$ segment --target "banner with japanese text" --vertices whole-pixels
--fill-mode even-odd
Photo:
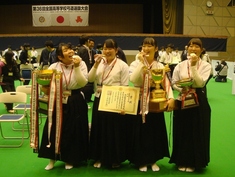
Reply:
[[[61,26],[88,26],[89,24],[89,5],[32,5],[32,18],[33,26],[38,27]]]

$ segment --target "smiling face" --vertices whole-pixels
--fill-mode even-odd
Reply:
[[[156,51],[158,51],[157,43],[155,39],[153,38],[145,38],[143,42],[142,49],[142,50],[145,54],[150,56],[150,58],[153,58],[154,56]]]
[[[112,61],[114,58],[115,60],[116,55],[118,48],[117,50],[117,45],[115,41],[112,39],[107,39],[104,44],[103,47],[103,54],[105,55],[105,59],[106,58],[108,63]]]
[[[150,44],[143,44],[142,49],[145,54],[149,56],[151,55],[155,55],[154,54],[156,50],[155,51],[155,46],[154,46]]]
[[[200,39],[198,38],[194,38],[190,40],[188,46],[188,54],[190,55],[191,53],[195,53],[198,57],[200,56],[203,50],[202,45],[202,43]]]
[[[73,59],[74,51],[66,44],[60,44],[57,50],[58,59],[63,63],[66,65],[72,64],[73,63]]]
[[[93,40],[89,40],[88,45],[89,49],[93,49],[95,44],[94,45],[94,41]]]

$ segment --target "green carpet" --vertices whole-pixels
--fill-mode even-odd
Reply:
[[[234,127],[235,103],[235,95],[232,95],[232,81],[229,80],[228,83],[217,83],[212,79],[207,86],[208,96],[212,111],[211,126],[211,161],[208,167],[200,172],[190,173],[179,172],[173,164],[168,164],[168,158],[161,160],[157,163],[161,169],[159,172],[152,172],[150,169],[146,172],[139,172],[135,167],[128,164],[128,161],[122,165],[120,169],[111,170],[105,168],[97,169],[93,168],[91,162],[87,165],[82,165],[71,170],[65,170],[63,162],[57,162],[54,169],[50,171],[43,170],[49,160],[38,158],[37,155],[32,150],[29,145],[29,139],[26,139],[22,147],[18,148],[0,148],[0,157],[1,161],[0,166],[1,172],[1,176],[16,177],[30,176],[31,177],[52,177],[57,176],[61,177],[76,176],[88,177],[99,176],[110,176],[114,177],[119,176],[125,177],[158,176],[176,177],[187,176],[199,176],[197,175],[208,177],[230,177],[234,176],[235,169],[233,164],[234,162],[235,153],[234,149],[235,143],[234,133],[235,131]],[[165,113],[168,132],[171,133],[170,128],[171,123],[170,120],[170,113]],[[3,103],[0,107],[0,113],[6,112]],[[7,127],[7,132],[11,131],[10,125],[6,124],[3,128]],[[0,143],[3,143],[4,140],[0,137]],[[91,117],[91,109],[89,109],[89,117]],[[39,127],[42,128],[43,124]]]

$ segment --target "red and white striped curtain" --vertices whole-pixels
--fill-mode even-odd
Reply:
[[[33,5],[32,8],[32,20],[33,26],[38,27],[59,26],[88,26],[89,24],[89,5]]]

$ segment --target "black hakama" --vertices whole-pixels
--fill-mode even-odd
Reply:
[[[139,114],[135,116],[132,116],[132,131],[130,131],[129,135],[130,135],[129,139],[131,140],[130,144],[131,148],[129,148],[128,153],[128,157],[129,161],[139,167],[141,166],[150,165],[154,164],[157,161],[164,158],[165,157],[169,157],[168,141],[166,128],[164,116],[164,112],[157,113],[153,113],[149,112],[145,117],[146,121],[145,123],[142,123],[142,115]],[[139,112],[141,110],[138,110],[138,114]]]
[[[98,111],[99,102],[99,98],[95,97],[95,99],[93,105],[92,122],[90,138],[90,158],[91,160],[100,161],[103,167],[103,165],[110,167],[115,164],[115,165],[119,165],[126,160],[126,121],[125,119],[126,115],[122,115],[118,113],[108,112],[102,111]]]
[[[207,166],[210,160],[210,155],[209,157],[210,149],[210,133],[211,111],[210,106],[207,99],[205,94],[203,93],[202,89],[195,89],[198,96],[199,106],[197,107],[181,110],[175,110],[173,120],[173,151],[170,159],[170,163],[175,163],[176,165],[186,167],[203,168]],[[181,103],[179,100],[178,104],[179,108]]]
[[[53,121],[50,138],[51,142],[51,148],[46,147],[48,144],[48,119],[46,120],[43,132],[41,144],[39,151],[38,157],[51,159],[58,160],[75,165],[88,159],[89,142],[88,129],[88,107],[86,102],[84,98],[79,89],[77,90],[73,90],[71,96],[69,96],[67,104],[63,104],[63,118],[61,134],[61,139],[60,154],[55,154],[55,131],[56,125],[55,127],[56,115],[54,110],[53,117]]]

